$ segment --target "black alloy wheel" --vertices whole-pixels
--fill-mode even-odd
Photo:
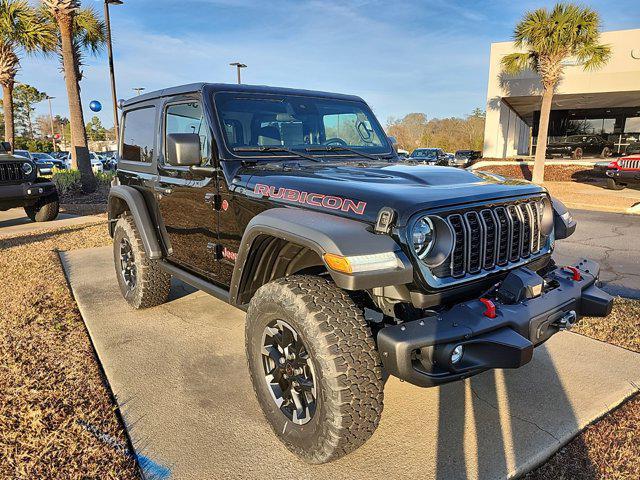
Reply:
[[[135,258],[131,244],[127,238],[123,237],[120,242],[120,262],[122,279],[129,290],[131,291],[135,289],[137,276],[136,277],[137,272],[135,262]]]
[[[282,320],[275,320],[265,327],[262,340],[262,360],[265,380],[270,393],[276,405],[285,416],[295,424],[303,425],[311,420],[316,410],[316,390],[314,369],[307,349],[297,332],[289,324]]]

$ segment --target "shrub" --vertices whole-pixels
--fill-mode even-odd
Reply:
[[[80,172],[77,170],[59,170],[55,169],[52,179],[60,195],[64,196],[81,194]],[[115,172],[104,172],[100,173],[94,173],[98,182],[98,188],[109,188],[111,182],[115,175]]]

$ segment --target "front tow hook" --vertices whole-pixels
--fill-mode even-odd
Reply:
[[[571,329],[577,320],[577,315],[575,311],[571,310],[559,319],[553,322],[551,325],[557,327],[560,331],[567,330]]]

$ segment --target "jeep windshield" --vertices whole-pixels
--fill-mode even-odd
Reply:
[[[273,158],[275,152],[286,155],[293,154],[301,156],[298,152],[319,156],[327,156],[388,155],[392,154],[392,149],[382,129],[365,102],[297,95],[248,93],[229,93],[221,92],[214,95],[215,105],[227,149],[236,156]]]

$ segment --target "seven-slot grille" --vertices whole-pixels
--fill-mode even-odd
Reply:
[[[443,277],[461,277],[467,274],[476,274],[484,270],[490,270],[497,266],[504,266],[511,262],[518,262],[540,252],[546,239],[541,236],[540,226],[544,207],[543,200],[538,198],[489,208],[469,210],[463,213],[450,214],[445,217],[454,234],[454,247],[449,259],[449,270],[439,269],[436,275]]]
[[[0,162],[0,181],[9,182],[16,181],[20,181],[24,179],[24,175],[21,169],[21,163],[7,162]]]
[[[618,164],[621,168],[628,169],[640,169],[640,159],[620,159],[618,160]]]

